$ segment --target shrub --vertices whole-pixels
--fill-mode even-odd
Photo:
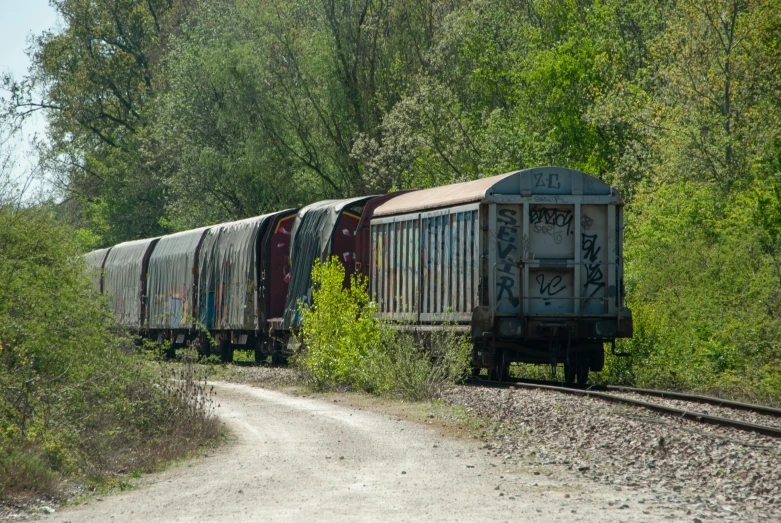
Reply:
[[[133,353],[129,339],[117,328],[103,298],[95,295],[82,261],[79,235],[59,224],[47,208],[0,207],[0,385],[0,498],[11,494],[54,491],[61,476],[100,477],[122,471],[149,470],[164,461],[192,449],[217,434],[218,425],[210,411],[206,386],[191,372],[180,369],[172,382],[170,373]]]
[[[368,298],[365,279],[360,275],[350,276],[350,286],[344,289],[345,269],[336,257],[325,263],[316,262],[311,273],[314,289],[311,307],[301,304],[302,318],[302,333],[306,346],[306,353],[302,362],[313,385],[320,388],[330,384],[344,384],[374,392],[388,388],[382,375],[388,362],[382,360],[387,356],[378,351],[381,335],[380,321],[375,317],[376,307]]]
[[[766,401],[781,401],[779,365],[781,325],[778,265],[773,252],[765,246],[767,233],[755,223],[756,202],[742,196],[724,196],[708,183],[687,183],[674,186],[660,186],[652,192],[638,194],[627,217],[626,248],[626,280],[629,303],[634,315],[635,337],[620,343],[620,350],[632,353],[631,359],[608,356],[602,378],[612,383],[627,383],[641,386],[696,390]]]
[[[324,263],[316,263],[311,274],[314,286],[312,306],[301,305],[302,315],[302,328],[305,350],[297,359],[297,364],[313,387],[321,389],[342,385],[378,394],[392,393],[411,399],[422,399],[436,395],[444,385],[463,379],[470,370],[471,342],[444,327],[432,333],[424,340],[417,339],[414,333],[401,325],[384,324],[376,316],[377,307],[370,299],[366,290],[367,281],[361,276],[350,276],[350,287],[344,289],[345,269],[336,257]]]

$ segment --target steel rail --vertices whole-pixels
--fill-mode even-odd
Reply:
[[[605,388],[610,391],[633,393],[639,394],[699,403],[705,403],[717,406],[727,407],[740,410],[744,410],[772,416],[781,417],[781,409],[762,405],[745,403],[709,396],[682,393],[620,386],[609,385]]]
[[[762,425],[715,416],[699,412],[686,410],[619,396],[612,394],[591,390],[549,385],[520,382],[472,382],[480,385],[548,390],[574,395],[597,398],[606,401],[637,406],[661,413],[673,415],[680,418],[718,426],[727,426],[743,431],[759,433],[767,436],[781,438],[781,428]]]

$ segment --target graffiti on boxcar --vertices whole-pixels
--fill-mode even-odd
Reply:
[[[548,173],[540,172],[533,175],[534,176],[535,188],[561,189],[561,184],[558,173]]]
[[[529,220],[534,233],[549,235],[553,239],[556,244],[561,244],[565,236],[572,235],[572,224],[573,216],[571,210],[563,210],[555,208],[536,207],[530,209]]]
[[[589,298],[593,297],[605,286],[604,277],[599,258],[601,247],[597,245],[598,241],[598,234],[591,235],[582,233],[582,241],[581,246],[583,259],[584,259],[586,274],[586,280],[584,286],[584,295]]]
[[[594,223],[594,220],[587,214],[583,214],[581,218],[581,228],[584,230],[590,230]]]
[[[518,238],[519,223],[517,210],[512,208],[500,208],[498,212],[498,226],[496,235],[497,247],[497,302],[507,298],[513,306],[518,306],[519,300],[514,291],[518,288],[518,271],[513,259],[518,257],[517,252],[519,251]]]
[[[541,296],[554,296],[567,288],[566,285],[562,285],[562,277],[557,275],[553,277],[546,283],[544,273],[537,275],[535,279],[539,285],[539,292]]]
[[[557,204],[564,203],[564,199],[557,195],[552,196],[534,196],[532,199],[533,202],[538,203],[553,203]]]

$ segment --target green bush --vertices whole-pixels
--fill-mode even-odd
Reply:
[[[330,383],[339,383],[372,391],[384,390],[388,385],[380,375],[380,369],[387,366],[386,356],[378,351],[381,335],[380,323],[375,316],[376,308],[369,300],[366,291],[366,280],[361,276],[351,276],[349,289],[343,288],[345,269],[336,257],[323,264],[316,262],[312,272],[312,280],[315,287],[311,308],[300,303],[302,314],[302,333],[307,349],[303,363],[314,385],[320,388]]]
[[[217,434],[218,423],[211,415],[205,385],[191,372],[179,369],[173,381],[168,370],[138,356],[131,341],[116,326],[104,300],[94,292],[80,255],[83,249],[79,235],[59,224],[47,208],[0,207],[0,382],[0,497],[16,494],[56,491],[59,478],[70,476],[99,478],[122,471],[148,470],[203,443]]]
[[[757,202],[743,196],[724,196],[710,183],[687,183],[657,187],[653,192],[638,193],[627,217],[626,246],[626,276],[627,294],[634,317],[635,337],[621,342],[620,349],[632,353],[632,358],[607,357],[603,379],[613,383],[628,383],[644,386],[707,391],[765,401],[781,402],[781,322],[778,312],[781,308],[778,264],[772,251],[767,248],[767,233],[756,222]]]
[[[316,263],[312,272],[314,288],[312,306],[301,305],[303,319],[302,328],[305,350],[297,359],[297,365],[303,370],[308,381],[317,389],[346,386],[376,394],[392,393],[411,399],[423,399],[437,394],[445,384],[464,379],[469,370],[472,343],[445,328],[430,334],[430,339],[419,340],[412,331],[404,330],[404,326],[384,324],[377,318],[377,305],[370,301],[366,288],[367,281],[360,275],[350,277],[350,288],[344,288],[345,269],[336,257],[324,263]]]

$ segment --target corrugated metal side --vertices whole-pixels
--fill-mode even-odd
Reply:
[[[115,316],[120,324],[133,328],[141,328],[141,311],[143,264],[145,256],[148,250],[158,240],[154,238],[127,242],[114,246],[110,251],[104,264],[103,291],[108,298]]]
[[[373,299],[377,301],[381,318],[402,322],[440,323],[449,321],[464,322],[470,321],[472,311],[478,303],[479,264],[474,260],[479,259],[478,206],[472,205],[419,214],[412,214],[373,220],[371,233],[372,249],[371,270]]]
[[[300,210],[296,218],[291,235],[291,274],[282,327],[286,329],[301,327],[301,319],[298,310],[299,299],[308,304],[311,300],[311,272],[315,259],[324,260],[333,253],[335,229],[344,210],[355,210],[360,216],[364,203],[375,197],[369,196],[339,200],[330,200],[314,203]],[[355,252],[354,231],[350,235],[352,247],[348,249],[342,245],[344,252]],[[356,227],[360,217],[354,220]]]
[[[86,269],[95,289],[98,293],[102,292],[101,284],[102,276],[102,268],[108,253],[111,248],[103,248],[85,254],[84,259],[87,265]]]
[[[261,216],[213,226],[206,232],[199,254],[199,280],[198,291],[199,321],[210,330],[253,330],[257,328],[257,315],[255,295],[257,288],[257,266],[256,262],[258,236],[274,214],[268,214]]]
[[[162,237],[158,242],[149,260],[147,286],[149,301],[148,328],[153,329],[189,328],[193,326],[194,314],[193,304],[195,279],[197,268],[197,249],[207,228],[202,228]]]

